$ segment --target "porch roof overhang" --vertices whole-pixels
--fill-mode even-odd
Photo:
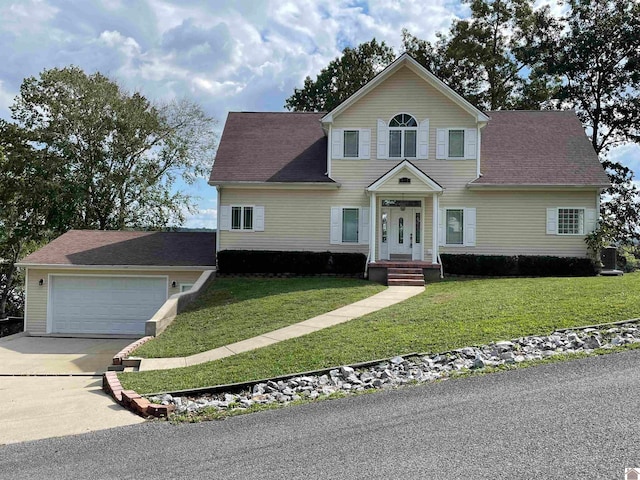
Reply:
[[[403,171],[410,172],[420,183],[424,188],[420,190],[425,193],[440,193],[444,191],[443,187],[421,170],[409,161],[405,159],[399,163],[372,183],[366,189],[367,192],[380,192],[391,193],[388,188],[391,181],[399,176]],[[396,184],[393,190],[404,194],[403,184]],[[411,193],[416,193],[415,185],[412,184]]]

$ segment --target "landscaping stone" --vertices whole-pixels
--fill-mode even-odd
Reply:
[[[257,404],[286,403],[304,398],[313,400],[339,392],[345,393],[396,387],[412,382],[427,382],[445,378],[453,371],[478,370],[486,367],[540,360],[562,353],[588,352],[598,348],[610,348],[630,343],[640,342],[640,330],[636,324],[629,323],[600,330],[592,327],[580,330],[555,332],[547,336],[533,336],[498,342],[478,347],[466,347],[455,351],[409,358],[398,356],[376,365],[356,369],[346,365],[330,370],[328,374],[308,375],[277,381],[270,381],[254,384],[245,392],[230,392],[192,396],[181,396],[165,394],[148,399],[134,399],[146,407],[150,401],[154,404],[165,406],[163,412],[169,413],[174,409],[177,414],[191,413],[207,407],[222,410],[241,408],[245,409]]]

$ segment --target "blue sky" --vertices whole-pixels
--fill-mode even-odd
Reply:
[[[100,71],[130,90],[138,90],[153,101],[187,97],[195,101],[222,126],[229,111],[282,111],[285,100],[308,74],[313,77],[348,45],[354,46],[375,37],[398,49],[403,26],[420,38],[434,40],[436,32],[446,30],[453,19],[468,16],[468,9],[457,0],[235,0],[0,0],[0,108],[0,118],[10,118],[9,108],[24,77],[38,75],[42,70],[75,64],[89,73]],[[198,213],[190,215],[185,227],[215,227],[217,207],[216,191],[203,179],[192,186],[180,186],[197,198]],[[640,147],[627,145],[612,152],[612,156],[636,170],[640,169]],[[555,0],[537,0],[558,9]]]

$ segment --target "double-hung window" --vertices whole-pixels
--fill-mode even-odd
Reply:
[[[448,158],[464,158],[465,133],[464,129],[452,129],[448,131]]]
[[[253,206],[231,206],[231,230],[253,230]]]
[[[344,158],[359,158],[359,152],[360,132],[357,130],[344,130]]]
[[[265,230],[265,207],[258,205],[221,205],[219,211],[219,230],[224,231],[249,232],[260,232]]]
[[[370,207],[344,206],[338,207],[331,207],[330,232],[330,244],[366,244],[369,242],[370,228],[369,213]]]
[[[478,132],[476,128],[438,128],[436,131],[436,159],[450,159],[454,160],[477,159],[478,136]]]
[[[476,208],[472,207],[454,207],[452,208],[444,208],[439,210],[439,223],[438,227],[439,235],[439,245],[456,247],[454,246],[474,247],[476,244]]]
[[[371,130],[366,128],[350,128],[344,129],[336,128],[331,130],[331,155],[332,159],[370,159]]]
[[[344,208],[342,211],[342,243],[358,243],[359,223],[359,208]]]
[[[446,227],[446,245],[463,245],[464,241],[464,209],[447,209],[445,221]]]
[[[417,155],[418,124],[414,117],[408,114],[397,114],[389,123],[389,158],[415,158]]]

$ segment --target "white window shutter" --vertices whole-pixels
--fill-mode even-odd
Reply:
[[[332,158],[336,159],[340,159],[344,158],[343,142],[344,140],[344,129],[332,129],[331,133],[332,137]]]
[[[358,235],[359,243],[364,244],[369,244],[370,218],[370,207],[360,207],[359,216],[359,230]]]
[[[231,206],[221,206],[220,209],[220,230],[222,231],[226,231],[230,230],[231,227],[230,222]]]
[[[443,246],[445,243],[446,238],[445,217],[446,212],[445,209],[439,209],[438,218],[438,233],[439,245]]]
[[[371,129],[359,129],[359,158],[370,159]]]
[[[441,129],[436,129],[436,159],[446,159],[448,155],[447,154],[447,139],[448,141],[447,129]]]
[[[476,246],[476,208],[464,208],[464,231],[463,229],[464,240],[463,241],[465,246]]]
[[[264,212],[264,206],[255,206],[253,210],[254,211],[253,226],[253,230],[258,231],[264,231],[264,219],[265,221]]]
[[[385,121],[381,119],[377,119],[377,158],[382,159],[388,159],[388,138],[389,134],[387,125]]]
[[[546,221],[546,234],[551,235],[556,235],[557,231],[558,219],[557,208],[547,208]]]
[[[477,155],[477,130],[472,128],[470,129],[464,129],[464,159],[475,159]]]
[[[585,209],[585,229],[584,234],[588,234],[594,231],[596,227],[598,216],[596,209]]]
[[[420,123],[418,131],[418,159],[428,159],[429,143],[429,119],[425,119]]]
[[[331,207],[330,230],[330,244],[340,244],[342,235],[342,207]]]

